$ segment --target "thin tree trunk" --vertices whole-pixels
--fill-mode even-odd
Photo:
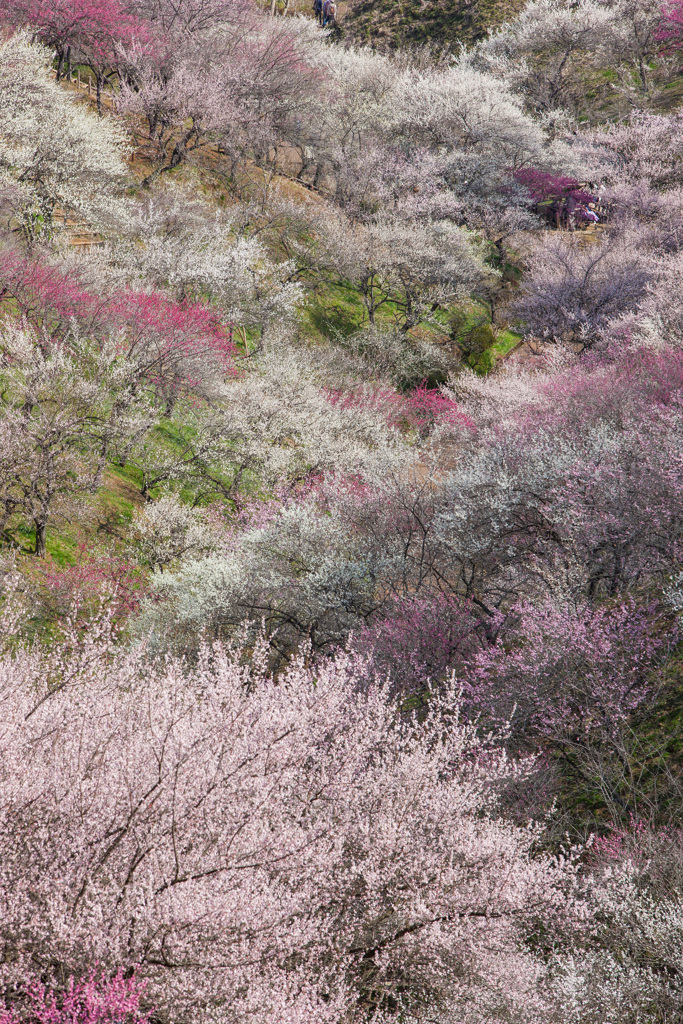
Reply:
[[[44,559],[46,556],[46,523],[34,520],[35,526],[35,555]]]

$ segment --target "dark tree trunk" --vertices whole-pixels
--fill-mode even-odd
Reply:
[[[46,523],[35,520],[35,549],[34,553],[41,558],[46,558]]]

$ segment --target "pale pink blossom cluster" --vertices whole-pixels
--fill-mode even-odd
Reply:
[[[27,649],[6,653],[0,665],[2,713],[0,732],[0,893],[4,983],[20,987],[36,968],[54,978],[87,975],[94,962],[111,971],[136,967],[147,997],[174,1020],[217,1015],[227,1020],[321,1020],[361,1019],[363,1006],[383,1020],[399,1005],[410,1018],[436,1012],[448,1019],[476,1019],[488,1010],[541,1021],[551,1006],[542,984],[543,967],[524,946],[524,930],[533,919],[552,929],[557,918],[582,914],[572,863],[531,853],[538,829],[513,825],[496,815],[497,790],[529,769],[484,744],[458,717],[457,689],[442,693],[419,718],[399,713],[383,684],[358,687],[365,674],[361,660],[344,654],[310,669],[301,658],[275,680],[263,673],[259,648],[249,669],[237,649],[204,648],[194,669],[173,660],[150,665],[142,652],[116,652],[104,620],[85,637],[73,632],[44,652]],[[91,997],[77,986],[65,999],[88,1001]],[[137,991],[118,982],[134,1008]]]

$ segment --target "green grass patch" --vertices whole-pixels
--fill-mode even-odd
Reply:
[[[317,289],[315,294],[305,306],[304,315],[317,333],[328,338],[340,337],[345,338],[357,331],[367,320],[367,311],[357,291],[350,285],[326,283],[325,285]]]
[[[73,536],[71,529],[68,528],[60,532],[53,530],[52,534],[48,531],[46,539],[46,550],[48,559],[60,567],[65,567],[77,564],[78,546],[78,541],[77,537]]]
[[[522,335],[510,330],[505,330],[497,333],[497,340],[493,347],[494,358],[499,359],[508,354],[521,340]]]

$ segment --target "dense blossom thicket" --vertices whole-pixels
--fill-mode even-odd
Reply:
[[[683,734],[681,729],[683,569],[683,115],[679,112],[682,8],[655,0],[535,0],[470,48],[384,51],[352,45],[343,20],[323,30],[313,18],[236,0],[0,0],[0,1024],[404,1024],[673,1024],[683,1014]]]

